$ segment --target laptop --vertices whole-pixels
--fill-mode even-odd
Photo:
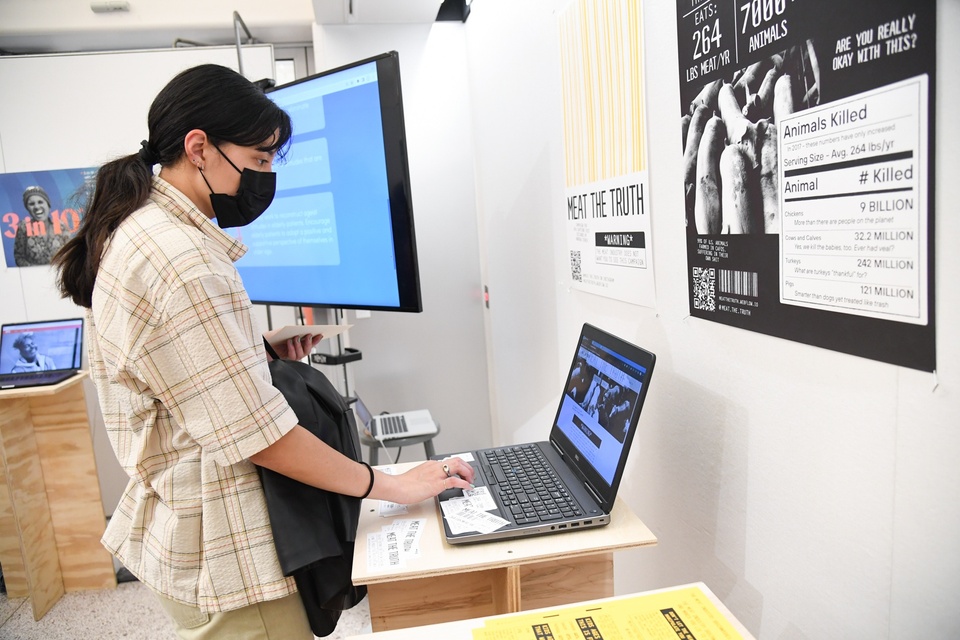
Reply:
[[[373,416],[359,395],[355,395],[356,399],[354,405],[358,419],[364,425],[371,436],[383,443],[393,440],[424,435],[435,435],[438,431],[438,427],[427,409],[384,414]]]
[[[24,388],[57,384],[75,375],[80,369],[83,350],[83,318],[12,324],[4,324],[0,330],[0,389]]]
[[[443,519],[445,538],[452,545],[514,538],[607,526],[654,368],[655,355],[589,324],[583,325],[548,441],[478,450],[458,455],[471,464],[476,472],[475,490],[449,489],[435,499]]]

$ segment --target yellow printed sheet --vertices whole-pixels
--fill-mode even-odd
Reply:
[[[658,593],[641,595],[596,605],[575,605],[562,609],[534,614],[521,614],[487,621],[486,626],[473,630],[473,640],[636,640],[641,638],[645,640],[742,640],[742,636],[703,591],[695,586]]]

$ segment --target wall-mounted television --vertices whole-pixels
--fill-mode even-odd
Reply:
[[[250,250],[236,264],[252,302],[267,304],[422,312],[418,264],[406,146],[398,54],[392,51],[268,90],[268,96],[292,116],[293,138],[284,160],[276,163],[277,194],[269,209],[254,223],[235,231]]]

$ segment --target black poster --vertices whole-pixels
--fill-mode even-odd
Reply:
[[[934,189],[935,1],[889,0],[678,0],[679,63],[690,310],[694,317],[928,372],[936,368],[934,312]]]

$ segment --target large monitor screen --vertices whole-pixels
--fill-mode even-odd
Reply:
[[[250,250],[236,265],[252,300],[257,303],[420,312],[422,308],[403,115],[398,54],[391,52],[277,87],[267,95],[292,116],[293,140],[284,160],[276,163],[277,194],[269,209],[251,225],[235,231]]]

